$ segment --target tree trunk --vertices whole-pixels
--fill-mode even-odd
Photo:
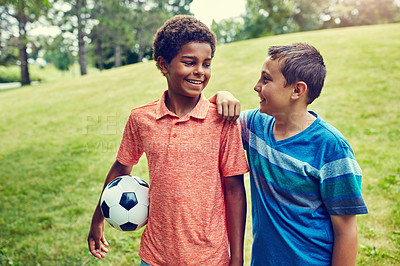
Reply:
[[[79,60],[81,75],[85,75],[87,74],[86,63],[86,55],[84,39],[84,35],[82,31],[79,26],[78,31],[78,50]],[[78,14],[78,18],[80,17]],[[79,18],[78,20],[80,20]],[[80,23],[79,25],[81,25]]]
[[[30,83],[30,79],[28,65],[28,57],[27,52],[26,45],[23,45],[23,47],[20,47],[19,50],[19,54],[21,66],[21,85],[29,85]]]
[[[102,53],[102,42],[99,38],[97,41],[97,44],[96,51],[98,67],[101,72],[104,69]]]
[[[144,53],[141,49],[138,51],[138,62],[142,62],[143,61]]]
[[[26,27],[27,19],[23,11],[18,12],[18,13],[16,17],[18,21],[19,29],[19,42],[18,46],[19,50],[19,55],[21,71],[21,85],[29,85],[30,83],[28,64],[27,46]]]
[[[87,74],[86,63],[86,55],[84,38],[84,34],[83,29],[84,31],[86,21],[82,17],[81,11],[85,8],[85,1],[83,0],[79,0],[81,1],[77,1],[76,6],[77,11],[78,11],[77,15],[78,23],[78,52],[80,68],[81,75],[85,75]]]
[[[115,51],[114,55],[115,59],[114,67],[118,67],[122,66],[121,53],[121,46],[117,44],[116,46],[115,44]]]

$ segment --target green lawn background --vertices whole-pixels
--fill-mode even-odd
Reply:
[[[99,197],[104,180],[115,156],[130,109],[158,98],[166,88],[165,80],[155,66],[154,62],[150,61],[75,78],[61,76],[57,79],[43,70],[37,70],[36,75],[50,81],[41,85],[24,87],[19,89],[0,91],[0,199],[0,265],[135,265],[139,263],[138,251],[141,231],[130,233],[117,231],[106,225],[106,236],[111,245],[106,259],[99,261],[89,255],[86,240],[92,213]],[[342,132],[352,146],[363,173],[362,189],[370,214],[358,217],[360,247],[357,265],[398,265],[400,261],[400,154],[399,102],[400,98],[400,24],[390,24],[325,30],[268,37],[218,46],[212,67],[213,71],[212,78],[205,92],[208,97],[218,90],[230,90],[242,103],[242,109],[256,108],[259,100],[253,89],[269,45],[308,42],[317,47],[324,56],[328,71],[326,83],[321,96],[309,107]],[[146,160],[142,158],[140,162],[133,170],[133,174],[148,180]],[[251,229],[249,210],[245,245],[247,266],[250,260]]]

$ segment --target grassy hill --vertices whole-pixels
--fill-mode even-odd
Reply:
[[[111,244],[109,256],[100,262],[88,254],[86,239],[92,214],[103,184],[105,176],[113,162],[130,109],[158,98],[166,88],[165,80],[156,68],[153,61],[128,66],[92,74],[84,77],[0,92],[0,199],[0,264],[31,265],[130,265],[139,263],[138,250],[141,232],[126,233],[117,231],[106,225],[106,237]],[[358,217],[360,246],[358,260],[358,265],[395,265],[400,263],[400,121],[400,49],[400,24],[391,24],[307,32],[256,39],[219,46],[213,64],[213,76],[204,94],[211,97],[217,90],[229,90],[242,101],[242,109],[258,107],[258,97],[252,89],[258,77],[268,46],[296,42],[308,42],[316,46],[324,56],[328,71],[326,83],[321,96],[309,107],[342,132],[352,146],[363,173],[362,191],[371,214]],[[133,174],[148,180],[146,161],[143,157],[138,166],[134,167]],[[249,222],[246,234],[246,266],[250,261],[251,227]]]

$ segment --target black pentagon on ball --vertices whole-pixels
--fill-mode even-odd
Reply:
[[[136,196],[134,192],[124,192],[121,197],[119,204],[127,210],[129,211],[132,208],[138,204],[138,202]]]
[[[109,214],[109,209],[110,209],[108,205],[107,205],[105,201],[103,201],[102,205],[101,203],[101,208],[103,215],[105,218],[109,218],[110,217]]]
[[[118,185],[118,183],[123,179],[120,177],[118,177],[116,178],[108,184],[108,187],[109,189],[113,187]]]
[[[120,225],[120,228],[124,231],[132,231],[136,230],[136,229],[138,225],[134,224],[130,222],[127,222],[127,223]]]

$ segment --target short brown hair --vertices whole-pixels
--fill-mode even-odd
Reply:
[[[291,85],[299,81],[302,81],[306,83],[308,87],[308,104],[312,103],[320,95],[326,75],[326,68],[322,56],[316,48],[309,44],[305,43],[292,43],[294,44],[279,46],[271,46],[268,50],[268,54],[272,60],[279,59],[280,70],[286,80],[286,86]]]

